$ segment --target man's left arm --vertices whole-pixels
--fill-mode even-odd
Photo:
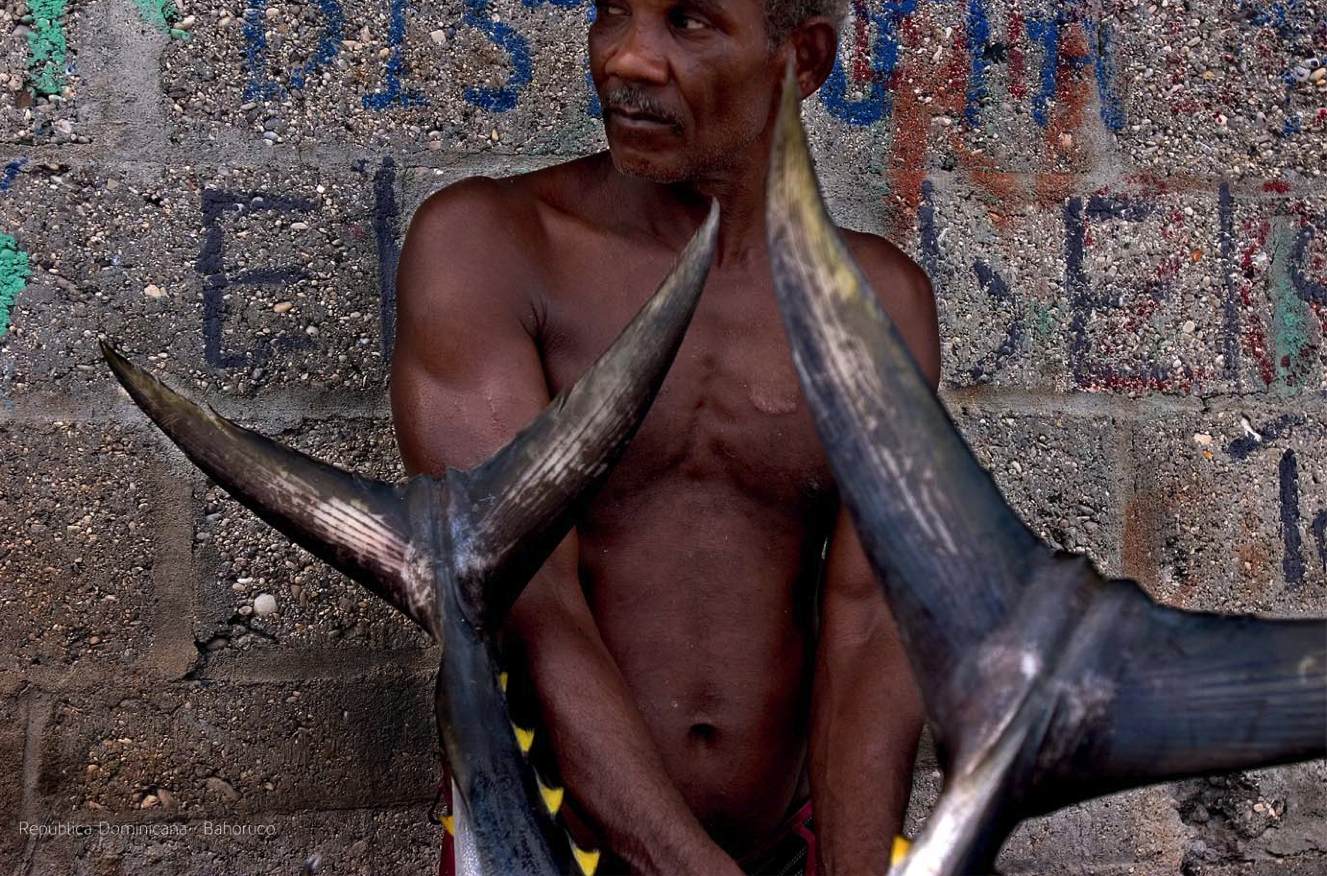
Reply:
[[[812,702],[810,775],[817,836],[818,872],[824,875],[888,872],[893,838],[900,833],[911,787],[912,768],[924,715],[920,696],[881,587],[863,551],[846,507],[841,505],[830,542],[822,598]],[[873,236],[849,234],[848,239],[854,255],[932,386],[939,382],[939,344],[934,294],[923,271],[889,243]]]
[[[817,839],[818,874],[885,873],[888,869],[893,838],[900,833],[910,791],[912,769],[923,716],[920,697],[881,589],[863,553],[846,509],[841,510],[835,525],[822,600],[822,614],[813,688],[811,734],[811,787]]]

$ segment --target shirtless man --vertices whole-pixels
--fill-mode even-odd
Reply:
[[[644,425],[601,493],[513,609],[508,631],[520,638],[568,792],[632,870],[649,873],[734,874],[812,799],[821,873],[883,873],[907,800],[922,708],[886,606],[836,491],[799,385],[777,307],[766,255],[764,208],[769,145],[786,59],[792,54],[802,97],[812,94],[832,70],[843,0],[724,0],[599,0],[589,36],[591,70],[604,112],[609,151],[521,176],[467,179],[430,196],[413,218],[397,277],[399,324],[391,392],[400,450],[410,473],[469,467],[499,447],[584,370],[648,297],[717,197],[722,211],[717,255],[687,338]],[[925,274],[893,245],[873,235],[846,232],[850,247],[932,383],[940,370],[934,298]]]

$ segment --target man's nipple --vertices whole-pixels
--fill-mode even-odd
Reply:
[[[795,413],[798,409],[798,402],[797,395],[795,390],[780,387],[755,384],[751,384],[748,388],[749,397],[753,405],[760,411],[767,414],[778,415]]]

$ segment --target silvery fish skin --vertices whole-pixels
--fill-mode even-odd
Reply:
[[[648,410],[681,343],[705,282],[717,236],[717,203],[656,293],[584,376],[496,455],[467,473],[449,469],[441,479],[419,476],[398,487],[354,475],[289,449],[182,398],[102,342],[103,355],[132,398],[196,465],[269,524],[395,606],[431,635],[442,647],[434,707],[440,735],[484,874],[490,875],[593,873],[599,852],[576,848],[555,821],[563,791],[544,785],[526,759],[532,731],[514,727],[508,714],[504,677],[499,671],[493,634],[527,582],[573,525],[575,510],[605,479]]]
[[[1327,737],[1327,622],[1320,619],[1277,620],[1185,612],[1158,605],[1133,581],[1104,579],[1084,558],[1051,552],[1025,527],[970,451],[909,353],[825,212],[801,125],[792,73],[785,85],[770,169],[767,230],[773,277],[799,376],[846,505],[883,588],[918,680],[946,778],[945,789],[924,831],[897,871],[908,876],[990,872],[1006,835],[1022,818],[1124,788],[1208,772],[1250,768],[1323,756]]]

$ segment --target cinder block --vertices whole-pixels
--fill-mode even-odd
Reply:
[[[955,386],[983,383],[1012,387],[1184,395],[1229,392],[1295,393],[1322,388],[1322,302],[1326,300],[1327,207],[1319,196],[1219,188],[1182,192],[1138,185],[1075,194],[1056,206],[1010,204],[944,176],[928,186],[918,217],[919,241],[914,254],[933,279],[939,303],[945,384]]]
[[[310,5],[283,4],[202,14],[190,45],[171,45],[162,58],[162,85],[173,105],[178,139],[304,147],[343,143],[395,151],[522,152],[589,152],[602,142],[595,101],[585,73],[587,5],[561,0],[429,0],[419,3],[328,0]]]
[[[1064,209],[1065,241],[1065,298],[1070,318],[1063,335],[1075,386],[1080,389],[1180,393],[1230,388],[1222,347],[1227,338],[1223,321],[1224,267],[1213,193],[1196,193],[1190,196],[1127,190],[1071,198]]]
[[[1106,573],[1118,570],[1119,517],[1114,460],[1121,437],[1121,429],[1113,418],[995,411],[975,405],[950,403],[950,410],[981,463],[989,470],[1009,503],[1040,538],[1053,548],[1084,552]]]
[[[1123,568],[1161,601],[1188,609],[1290,615],[1321,614],[1327,578],[1327,464],[1323,421],[1317,414],[1293,408],[1279,413],[1227,410],[1186,417],[1177,416],[1140,421],[1133,437],[1133,493],[1126,510]]]
[[[1021,874],[1045,873],[1092,874],[1123,872],[1127,869],[1137,873],[1179,873],[1184,847],[1184,827],[1175,809],[1167,786],[1155,786],[1097,799],[1061,810],[1044,817],[1027,820],[1012,834],[998,860],[997,867],[1000,873]]]
[[[942,379],[946,386],[990,384],[995,386],[1073,388],[1067,332],[1075,317],[1065,295],[1065,210],[998,199],[991,192],[959,183],[949,175],[925,186],[925,199],[917,214],[918,242],[914,256],[928,274],[935,289],[940,320]]]
[[[22,673],[40,665],[61,669],[77,666],[98,671],[135,664],[151,644],[156,602],[151,574],[159,547],[154,540],[155,524],[162,505],[161,487],[166,469],[152,435],[119,427],[57,423],[0,424],[0,530],[0,580],[4,581],[2,601],[7,621],[0,630],[0,651],[4,656],[4,669]]]
[[[920,2],[853,8],[840,39],[839,59],[828,83],[804,108],[824,174],[871,181],[861,187],[863,198],[877,195],[874,186],[885,183],[892,226],[902,229],[908,215],[923,203],[921,182],[937,170],[952,171],[1013,197],[1055,201],[1069,174],[1089,169],[1098,150],[1094,142],[1119,117],[1112,69],[1098,62],[1103,43],[1100,17],[1092,4],[1048,6],[1014,0],[961,4],[924,0]]]
[[[172,876],[183,872],[200,876],[287,876],[300,872],[307,861],[316,857],[319,876],[338,874],[427,874],[437,871],[441,827],[427,822],[427,806],[388,810],[369,806],[332,812],[305,812],[290,814],[259,814],[245,817],[133,823],[112,819],[89,822],[89,836],[48,839],[35,849],[33,873],[66,873],[85,872],[123,876]]]
[[[39,146],[88,142],[88,129],[78,109],[86,86],[80,71],[79,54],[88,48],[97,31],[95,10],[82,3],[67,3],[62,0],[42,2],[10,3],[0,10],[0,32],[5,36],[0,42],[0,143]]]
[[[1255,180],[1317,178],[1327,141],[1327,78],[1311,79],[1324,64],[1321,9],[1312,4],[1247,3],[1240,0],[1222,0],[1206,5],[1200,17],[1180,4],[1111,4],[1103,22],[1117,47],[1111,56],[1126,115],[1118,132],[1118,145],[1132,165],[1161,176],[1192,175]]]
[[[1065,294],[1072,317],[1066,333],[1071,369],[1077,389],[1175,393],[1264,392],[1277,396],[1322,387],[1320,302],[1327,299],[1322,259],[1327,202],[1319,197],[1235,189],[1224,184],[1211,191],[1176,192],[1137,186],[1072,198],[1064,210],[1066,253]]]
[[[391,649],[428,647],[430,639],[395,609],[300,548],[209,482],[197,495],[202,511],[194,534],[202,562],[216,571],[203,584],[202,614],[195,627],[200,649],[204,650],[208,674],[245,652],[274,654],[286,649]],[[389,419],[373,420],[310,420],[283,431],[263,430],[272,437],[313,456],[359,474],[395,483],[404,477]],[[276,611],[264,614],[268,601],[261,596],[273,597]]]
[[[19,829],[24,818],[25,790],[25,744],[27,736],[27,707],[6,684],[0,694],[0,751],[0,822],[10,827],[0,835],[0,866],[11,870],[19,859],[19,855],[28,839]]]
[[[0,202],[0,220],[27,254],[32,275],[10,312],[11,331],[0,340],[0,369],[7,392],[16,399],[33,393],[105,397],[113,382],[97,351],[96,336],[104,332],[139,362],[155,369],[176,386],[197,393],[380,392],[385,380],[382,334],[384,300],[378,260],[374,178],[379,166],[365,162],[353,168],[166,168],[144,183],[119,172],[52,164],[30,165]]]
[[[67,821],[163,822],[182,818],[245,819],[258,814],[416,804],[431,799],[438,779],[431,679],[387,669],[357,678],[276,683],[177,683],[132,687],[112,686],[65,695],[55,705],[44,731],[38,787],[42,810],[52,819]]]

